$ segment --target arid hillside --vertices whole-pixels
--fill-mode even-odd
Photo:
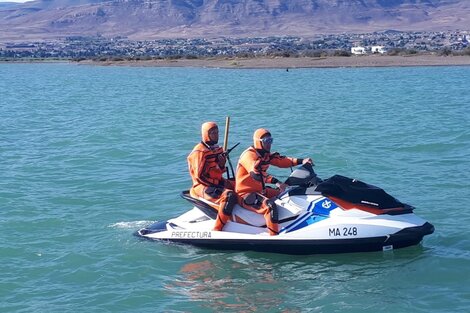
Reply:
[[[249,36],[287,35],[310,36],[321,33],[356,32],[380,31],[389,29],[400,30],[470,30],[470,1],[466,0],[229,0],[125,0],[109,1],[87,0],[40,0],[21,4],[9,4],[0,6],[0,40],[43,39],[73,35],[127,36],[132,39],[146,39],[188,37]]]

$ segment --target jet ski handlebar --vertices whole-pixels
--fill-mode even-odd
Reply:
[[[290,175],[285,182],[288,186],[298,186],[309,187],[314,185],[318,185],[322,181],[317,175],[313,169],[314,164],[309,163],[305,163],[295,169]]]

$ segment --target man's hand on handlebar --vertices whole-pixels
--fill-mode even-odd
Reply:
[[[305,158],[304,160],[303,158],[302,165],[303,165],[308,163],[312,165],[313,165],[313,160],[310,158]]]

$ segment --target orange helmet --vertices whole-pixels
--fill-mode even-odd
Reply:
[[[262,138],[264,137],[271,136],[271,134],[267,129],[261,128],[255,131],[253,136],[254,146],[255,149],[264,149],[263,145],[262,144]]]
[[[214,122],[206,122],[202,124],[201,129],[202,141],[211,145],[214,144],[218,143],[216,142],[211,142],[210,136],[209,135],[209,131],[214,128],[218,128],[218,125]]]

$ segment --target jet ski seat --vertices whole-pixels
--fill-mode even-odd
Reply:
[[[231,220],[238,223],[259,227],[266,227],[266,224],[264,216],[246,209],[237,204],[234,208]],[[191,203],[198,208],[211,219],[216,219],[218,212],[213,206],[218,205],[205,199],[199,199],[195,198],[190,195],[189,190],[186,190],[181,193],[181,197]],[[281,217],[280,222],[281,223],[293,220],[298,216],[298,214],[294,215],[289,211],[283,208],[278,206],[279,211],[280,209],[279,216]]]
[[[218,218],[217,217],[218,211],[208,203],[212,203],[214,205],[217,205],[216,204],[206,200],[197,199],[192,197],[190,194],[189,190],[186,190],[181,192],[181,197],[186,200],[193,204],[193,205],[197,207],[206,214],[209,218],[214,219]]]

